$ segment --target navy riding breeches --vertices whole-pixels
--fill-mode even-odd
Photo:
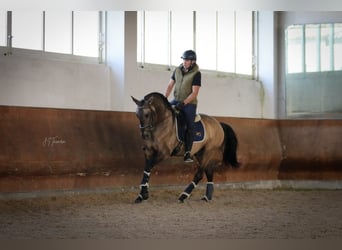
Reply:
[[[185,151],[191,151],[192,145],[194,138],[194,126],[196,114],[196,110],[197,106],[196,104],[188,104],[184,106],[183,110],[182,110],[185,116],[186,123],[185,142]],[[175,100],[174,100],[170,102],[171,105],[175,105],[179,102]]]

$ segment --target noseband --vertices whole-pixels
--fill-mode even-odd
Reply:
[[[143,127],[140,123],[139,128],[142,129],[152,129],[153,127],[153,125],[151,124],[144,126]]]

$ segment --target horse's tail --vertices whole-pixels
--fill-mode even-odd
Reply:
[[[235,168],[239,167],[240,163],[237,160],[237,154],[238,140],[234,131],[228,124],[222,122],[220,123],[224,131],[224,144],[223,161],[226,165],[230,164],[231,166]]]

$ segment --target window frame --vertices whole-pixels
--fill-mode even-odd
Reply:
[[[342,69],[335,69],[335,42],[334,38],[335,34],[335,25],[342,25],[342,23],[338,22],[336,23],[330,22],[328,23],[315,23],[295,24],[287,26],[285,30],[285,62],[285,66],[286,64],[285,70],[286,74],[296,74],[319,73],[341,71]],[[289,72],[289,64],[292,64],[289,61],[290,54],[289,49],[289,28],[301,28],[301,42],[300,47],[301,45],[301,58],[300,56],[301,64],[301,70],[292,72]],[[316,70],[308,70],[307,61],[308,57],[307,56],[307,46],[308,44],[306,34],[307,34],[306,29],[310,26],[317,26],[317,41],[315,41],[316,45],[317,55],[316,61],[317,67],[316,65]],[[322,69],[322,26],[326,25],[330,25],[329,34],[329,70]]]
[[[7,11],[6,14],[7,23],[5,26],[7,27],[6,34],[7,34],[6,45],[4,46],[0,46],[0,51],[4,56],[17,55],[26,56],[34,58],[47,59],[52,60],[63,61],[80,62],[94,64],[101,64],[105,63],[106,59],[106,49],[105,45],[106,37],[105,30],[106,32],[106,23],[107,15],[105,11],[96,11],[98,14],[98,32],[97,36],[98,42],[97,46],[98,54],[97,56],[90,56],[78,55],[74,54],[74,49],[72,48],[70,53],[55,52],[45,51],[45,37],[46,33],[45,28],[45,11],[42,11],[42,20],[43,24],[41,28],[42,28],[42,44],[41,49],[37,49],[21,48],[13,47],[12,42],[13,35],[12,32],[12,11]],[[74,33],[71,33],[71,47],[75,46],[74,45]],[[72,20],[71,25],[71,29],[74,29]],[[74,11],[71,11],[73,19],[73,15]]]
[[[138,19],[137,17],[138,22],[137,37],[141,36],[139,45],[139,38],[137,41],[137,64],[138,68],[142,69],[161,70],[166,70],[171,71],[177,66],[171,64],[172,55],[170,54],[172,53],[171,46],[172,48],[171,39],[171,26],[172,12],[170,11],[168,12],[169,18],[169,25],[168,29],[169,36],[168,47],[169,49],[168,64],[147,63],[145,60],[144,54],[145,32],[144,34],[145,24],[144,22],[145,18],[145,11],[137,11]],[[201,71],[209,74],[213,74],[219,77],[241,78],[246,79],[257,79],[257,50],[255,45],[257,36],[257,11],[251,11],[251,45],[251,63],[250,67],[251,73],[250,75],[236,73],[236,45],[234,49],[234,72],[222,71],[218,70],[217,63],[214,70],[206,69],[201,67]],[[192,11],[193,15],[193,48],[196,52],[196,11]],[[216,34],[218,31],[218,10],[215,14],[216,16]],[[218,44],[216,37],[215,51],[216,49],[216,62],[217,62],[218,50],[217,48]],[[141,21],[139,28],[139,17]],[[140,47],[140,53],[138,52]],[[235,27],[236,29],[236,22]]]

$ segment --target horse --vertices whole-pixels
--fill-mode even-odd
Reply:
[[[145,163],[143,175],[140,186],[140,192],[138,196],[135,200],[135,203],[140,203],[149,198],[149,183],[151,171],[155,165],[167,158],[182,152],[182,145],[177,135],[177,116],[176,111],[171,105],[168,100],[163,94],[157,92],[153,92],[146,95],[143,99],[139,100],[130,96],[137,106],[136,111],[136,115],[140,123],[139,126],[143,142],[143,147],[145,159]],[[237,137],[233,129],[227,124],[220,122],[214,118],[204,114],[199,114],[205,130],[205,136],[201,142],[194,142],[191,152],[197,162],[197,171],[194,176],[192,181],[184,190],[178,198],[178,202],[184,202],[190,195],[193,190],[202,179],[205,172],[207,180],[206,192],[202,199],[207,202],[212,200],[214,188],[213,177],[215,167],[225,165],[237,168],[240,164],[237,160],[237,152],[238,142]]]

